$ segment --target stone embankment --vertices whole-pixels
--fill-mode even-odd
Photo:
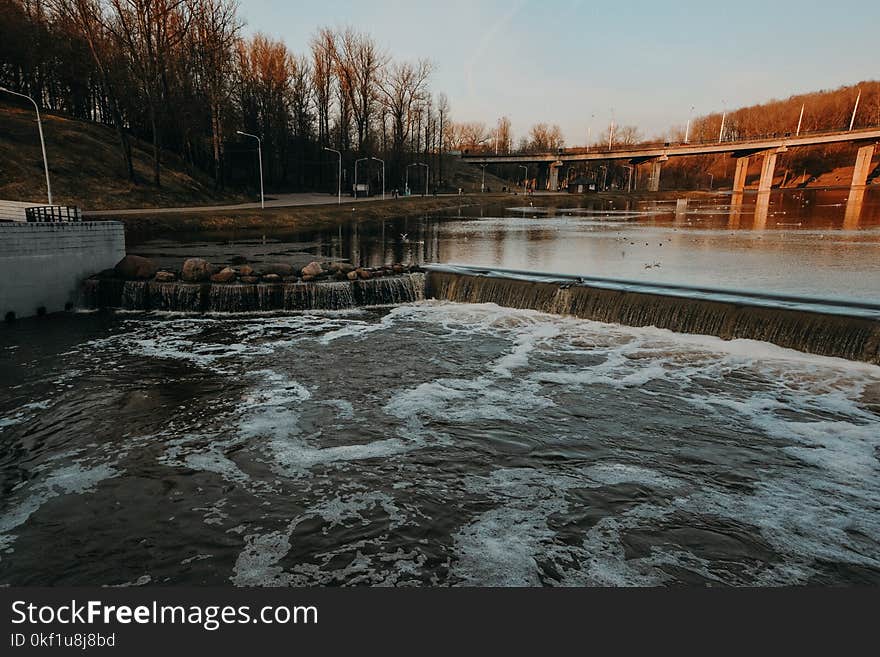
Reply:
[[[301,268],[285,263],[271,263],[252,266],[240,258],[225,266],[214,265],[202,258],[188,258],[178,270],[161,269],[149,258],[128,254],[114,267],[86,280],[82,289],[80,305],[89,308],[122,308],[132,310],[157,310],[187,312],[243,312],[285,310],[333,310],[364,306],[411,302],[423,298],[423,275],[417,266],[394,264],[371,268],[356,267],[346,262],[312,262]]]

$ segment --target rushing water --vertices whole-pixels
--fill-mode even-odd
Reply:
[[[424,303],[380,311],[232,318],[85,315],[57,321],[49,328],[25,321],[5,335],[0,466],[4,491],[0,530],[0,582],[16,584],[230,583],[240,585],[315,584],[698,584],[880,583],[880,367],[807,356],[758,343],[687,337],[655,329],[635,329],[483,305]]]
[[[85,313],[21,321],[0,329],[0,584],[192,584],[579,585],[880,583],[880,370],[878,366],[802,354],[762,343],[678,334],[654,328],[632,328],[494,306],[426,301],[394,308],[276,314],[212,315]],[[674,212],[610,225],[563,212],[539,220],[582,226],[567,235],[530,240],[520,217],[491,220],[502,237],[480,229],[486,219],[413,220],[383,229],[409,233],[389,249],[411,249],[412,258],[462,260],[493,257],[499,265],[531,265],[504,253],[563,252],[569,242],[614,241],[618,232],[673,231]],[[850,283],[847,293],[876,299],[877,261],[856,259],[877,241],[876,224],[831,228],[731,230],[710,238],[711,250],[754,238],[759,260],[786,249],[788,239],[800,239],[804,280],[791,284],[821,294],[829,278]],[[848,255],[841,267],[860,267],[860,276],[810,271],[809,234],[822,230],[833,236],[816,246]],[[344,228],[362,260],[381,257],[380,227]],[[301,240],[317,253],[343,247],[333,234]],[[697,226],[686,230],[693,240],[718,231]],[[578,262],[560,256],[552,270],[571,270]],[[652,273],[684,270],[673,257]],[[607,265],[587,258],[588,273]],[[687,240],[673,252],[685,262]]]

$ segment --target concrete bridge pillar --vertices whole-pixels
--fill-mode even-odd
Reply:
[[[548,191],[558,191],[559,187],[559,171],[562,166],[562,161],[557,161],[549,164],[549,173],[547,187]]]
[[[763,161],[762,168],[758,191],[761,192],[767,192],[771,190],[774,175],[777,156],[775,151],[765,153]]]
[[[658,159],[651,162],[651,167],[648,185],[648,191],[655,192],[659,191],[660,178],[662,165],[662,161]]]
[[[748,156],[736,158],[736,167],[733,184],[733,192],[741,194],[744,190],[747,176],[750,157]]]
[[[767,192],[771,190],[774,176],[777,158],[779,153],[787,152],[787,148],[783,147],[764,152],[764,157],[758,191],[761,192]]]
[[[864,187],[867,183],[867,178],[872,169],[872,161],[875,148],[875,144],[869,144],[858,149],[852,181],[851,187]]]

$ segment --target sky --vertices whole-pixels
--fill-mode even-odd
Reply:
[[[880,77],[880,42],[876,33],[880,20],[880,0],[797,0],[728,0],[724,2],[553,0],[438,0],[432,1],[240,0],[240,13],[246,22],[245,33],[262,32],[285,41],[292,52],[307,53],[309,38],[320,27],[352,27],[367,32],[396,59],[429,59],[434,65],[431,89],[447,94],[454,121],[483,121],[491,127],[503,115],[510,117],[515,137],[524,136],[533,123],[559,123],[569,146],[580,145],[604,131],[610,123],[639,126],[645,137],[658,136],[696,116],[808,91],[827,89]]]

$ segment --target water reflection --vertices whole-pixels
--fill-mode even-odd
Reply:
[[[371,223],[350,223],[325,231],[279,231],[272,234],[275,251],[347,259],[358,265],[375,266],[393,261],[414,264],[430,262],[460,263],[642,280],[654,282],[696,284],[726,288],[771,290],[790,294],[818,294],[876,300],[880,281],[880,190],[866,190],[852,196],[847,190],[799,190],[761,194],[700,196],[683,199],[672,198],[645,200],[572,197],[549,205],[540,197],[533,198],[533,206],[519,206],[523,199],[513,197],[507,206],[459,206],[437,215]],[[243,235],[216,234],[209,238],[227,244],[226,251],[232,254]],[[204,233],[192,239],[205,240]]]
[[[858,228],[861,215],[867,190],[864,188],[853,188],[850,192],[847,201],[844,220],[844,230],[854,230]]]

